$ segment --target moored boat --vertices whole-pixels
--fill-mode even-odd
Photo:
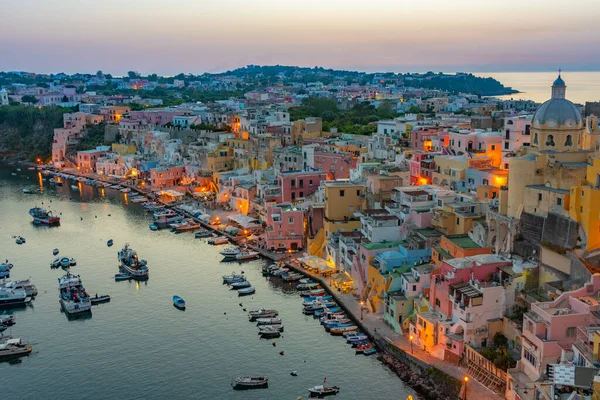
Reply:
[[[255,294],[256,290],[254,287],[246,287],[248,288],[239,289],[238,292],[238,296],[245,296]]]
[[[10,277],[10,271],[13,267],[13,264],[8,262],[8,260],[6,260],[6,262],[0,264],[0,278],[5,278]]]
[[[200,230],[200,231],[194,233],[195,238],[203,238],[212,236],[212,232],[208,230]]]
[[[128,280],[132,279],[131,275],[127,273],[117,273],[119,274],[115,274],[115,281],[119,281]]]
[[[33,299],[38,293],[36,286],[32,284],[30,279],[25,280],[9,281],[3,280],[5,281],[0,282],[0,287],[3,287],[7,289],[20,290],[24,290],[27,296],[31,297]]]
[[[0,325],[7,326],[11,326],[15,324],[15,317],[12,315],[0,315]]]
[[[331,386],[327,387],[323,385],[319,385],[309,389],[310,397],[319,397],[319,398],[332,395],[337,395],[340,389],[338,386]]]
[[[268,378],[262,376],[260,377],[234,377],[231,384],[234,390],[239,390],[255,389],[264,388],[268,388]]]
[[[263,326],[261,326],[260,325],[258,334],[262,336],[260,337],[267,338],[272,338],[279,337],[281,336],[281,332],[279,329],[275,328],[267,328]]]
[[[251,283],[249,281],[245,280],[246,281],[235,282],[231,283],[230,288],[231,286],[231,290],[237,290],[246,288],[251,287]]]
[[[223,278],[223,283],[226,284],[232,284],[236,282],[241,282],[246,281],[246,277],[243,275],[234,274],[230,275],[221,277]]]
[[[226,248],[222,250],[219,251],[220,254],[225,257],[234,258],[239,254],[240,254],[241,250],[239,248],[235,247],[236,248]]]
[[[48,211],[42,208],[38,207],[34,207],[29,210],[29,214],[33,219],[33,224],[57,225],[61,224],[60,223],[60,217],[53,216],[51,211]]]
[[[18,237],[17,237],[15,242],[20,245],[26,243],[26,239],[20,236]]]
[[[59,295],[59,300],[64,311],[68,314],[77,314],[91,311],[91,302],[89,297],[83,286],[79,275],[73,275],[67,272],[67,274],[58,279]]]
[[[130,248],[129,244],[125,244],[125,245],[118,253],[118,259],[120,263],[120,268],[125,272],[129,274],[134,279],[147,279],[149,274],[149,270],[146,264],[147,264],[145,260],[140,260],[136,251]]]
[[[320,288],[320,284],[318,283],[300,283],[297,287],[297,289],[301,291],[310,290],[314,290]],[[301,278],[301,280],[299,282],[303,280]]]
[[[95,305],[107,302],[110,302],[111,298],[109,295],[100,295],[96,294],[95,297],[91,297],[90,300],[92,305]]]
[[[277,325],[282,323],[281,319],[276,317],[272,317],[274,318],[260,318],[256,319],[257,325],[257,326],[264,325]]]
[[[257,310],[254,310],[249,312],[249,317],[250,321],[254,321],[260,318],[273,318],[278,316],[278,312],[277,310],[269,309],[261,309]]]
[[[0,308],[6,308],[21,307],[27,305],[31,301],[31,297],[27,295],[25,288],[17,289],[18,288],[0,286]]]
[[[236,260],[240,261],[249,260],[253,259],[259,256],[259,253],[255,251],[249,251],[243,250],[245,251],[241,251],[235,256]]]
[[[349,325],[351,326],[346,326],[334,328],[330,329],[330,334],[336,336],[342,335],[345,333],[350,332],[354,332],[358,330],[358,327],[354,325]]]
[[[373,347],[371,348],[363,351],[363,355],[368,356],[376,353],[377,351],[375,347]]]
[[[324,296],[325,294],[325,290],[323,289],[316,289],[314,290],[310,290],[299,292],[300,296],[305,297]]]
[[[60,266],[64,268],[70,267],[71,261],[68,257],[63,257],[61,258],[60,259]]]
[[[223,236],[217,236],[219,237],[209,238],[207,241],[208,244],[217,245],[225,244],[229,243],[229,239],[227,237]]]
[[[59,254],[59,250],[60,249],[56,248],[54,249],[53,250],[53,255],[55,256]]]
[[[113,240],[111,239],[107,241],[107,246],[110,247],[114,244]]]
[[[4,339],[0,339],[0,360],[7,359],[17,358],[23,356],[29,355],[32,351],[32,346],[24,342],[23,342],[21,338],[8,338]]]
[[[286,281],[296,281],[302,278],[303,275],[298,273],[293,273],[283,277],[283,280]]]
[[[185,310],[186,306],[186,303],[184,299],[179,296],[175,295],[172,299],[173,301],[173,305],[177,308],[181,310]]]

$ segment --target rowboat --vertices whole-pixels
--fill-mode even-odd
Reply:
[[[254,294],[256,290],[255,289],[254,287],[249,287],[242,289],[238,290],[238,296],[243,296],[250,295]]]
[[[269,309],[260,309],[258,310],[254,310],[249,312],[249,317],[250,321],[254,321],[259,319],[260,318],[273,318],[278,316],[278,312],[277,310]]]
[[[94,305],[106,302],[110,302],[111,299],[109,295],[102,295],[98,296],[97,293],[95,297],[90,297],[91,304]]]
[[[339,392],[340,388],[337,386],[326,387],[322,385],[319,385],[309,389],[310,397],[316,397],[321,398],[326,396],[335,395]]]
[[[172,299],[173,301],[173,305],[177,308],[181,310],[185,310],[186,306],[186,303],[184,299],[179,296],[175,295]]]
[[[358,327],[354,325],[349,325],[351,326],[348,326],[333,328],[330,330],[330,334],[335,336],[339,336],[344,334],[345,333],[350,332],[354,332],[358,330]]]
[[[268,378],[264,377],[234,377],[231,384],[234,390],[240,390],[255,389],[264,388],[268,388]]]

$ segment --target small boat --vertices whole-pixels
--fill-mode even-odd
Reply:
[[[260,376],[262,377],[234,377],[231,384],[234,390],[239,390],[255,389],[264,388],[268,388],[268,378]]]
[[[254,310],[249,312],[249,320],[251,321],[255,321],[259,319],[260,318],[273,318],[278,316],[278,312],[277,310],[267,309],[260,309],[258,310]]]
[[[70,265],[70,259],[67,257],[64,257],[60,258],[60,266],[64,268],[69,267]]]
[[[31,190],[27,189],[23,189],[23,193],[26,194],[31,194],[32,192]]]
[[[71,185],[71,189],[74,190],[79,190],[79,187],[76,185]]]
[[[238,296],[242,296],[251,295],[255,293],[256,291],[257,290],[253,287],[249,287],[245,288],[238,290]]]
[[[111,299],[109,295],[100,295],[99,297],[97,293],[95,296],[96,297],[90,297],[91,304],[94,305],[107,302],[110,302]]]
[[[120,192],[124,193],[128,193],[131,192],[131,189],[127,188],[122,188],[124,189],[120,189]]]
[[[301,291],[310,290],[314,290],[319,288],[321,284],[317,283],[302,283],[297,286],[297,289]],[[303,279],[299,280],[302,281],[302,280]]]
[[[73,258],[72,257],[69,261],[69,266],[76,266],[77,264],[75,259]]]
[[[249,281],[245,280],[246,281],[235,282],[231,283],[230,288],[231,286],[231,290],[235,290],[247,288],[252,286],[251,285]]]
[[[259,328],[259,330],[261,330],[265,331],[270,330],[282,332],[284,331],[284,326],[281,324],[276,324],[272,325],[262,325],[258,326]]]
[[[243,275],[232,274],[232,275],[225,276],[221,277],[223,278],[223,284],[232,284],[236,282],[241,282],[246,280],[245,276]]]
[[[9,338],[1,339],[0,337],[0,360],[7,359],[12,359],[20,357],[29,355],[32,351],[32,346],[24,342],[23,342],[21,338]]]
[[[203,238],[212,236],[212,232],[208,230],[203,230],[196,232],[194,236],[196,237],[194,238]]]
[[[126,273],[117,273],[119,274],[115,274],[115,281],[119,281],[128,280],[132,279],[131,275],[130,275]]]
[[[225,257],[235,258],[241,251],[239,248],[226,248],[218,252]]]
[[[17,173],[18,172],[21,172],[21,168],[16,168]]]
[[[15,324],[15,317],[12,315],[0,315],[0,325],[9,326],[11,326]]]
[[[59,268],[60,266],[60,257],[57,257],[56,259],[52,261],[50,265],[52,269],[53,268]]]
[[[298,281],[300,282],[298,283],[303,284],[307,284],[316,283],[311,280],[313,279],[308,278],[304,278]]]
[[[150,224],[149,227],[149,229],[153,231],[157,231],[158,230],[158,226],[154,224]]]
[[[364,341],[364,340],[368,340],[368,338],[366,335],[358,333],[354,333],[356,334],[350,334],[346,336],[346,340],[350,343]]]
[[[223,236],[218,236],[220,237],[209,238],[207,242],[208,244],[217,245],[225,244],[229,243],[229,239],[227,237]]]
[[[280,337],[282,332],[278,329],[272,328],[268,328],[268,329],[261,326],[258,333],[261,337],[266,338],[271,338]]]
[[[184,299],[179,296],[174,295],[172,299],[173,301],[173,305],[177,308],[181,310],[185,310],[186,306],[186,303]]]
[[[18,237],[16,240],[16,244],[20,244],[19,245],[26,243],[26,242],[25,238],[21,237]]]
[[[323,289],[318,289],[314,290],[311,290],[299,292],[300,296],[305,297],[324,296],[325,294],[325,290]]]
[[[29,210],[29,214],[33,219],[33,223],[37,225],[45,224],[46,225],[52,226],[56,225],[60,225],[60,217],[54,216],[53,217],[52,212],[39,207],[34,207]]]
[[[59,254],[59,249],[57,248],[56,247],[53,251],[53,255],[55,256]]]
[[[333,297],[330,295],[326,295],[328,296],[319,296],[305,297],[303,303],[303,305],[309,305],[315,302],[316,301],[320,301],[329,300]]]
[[[274,318],[260,318],[256,319],[257,325],[257,326],[264,325],[277,325],[282,323],[281,319],[276,317],[272,317]]]
[[[339,336],[344,334],[345,333],[350,332],[354,332],[358,330],[358,327],[354,325],[349,325],[351,326],[345,326],[341,327],[333,328],[330,330],[330,334],[335,336]]]
[[[259,253],[255,251],[242,251],[234,257],[239,261],[249,260],[253,259],[259,256]]]
[[[357,354],[361,354],[365,351],[371,350],[373,348],[373,344],[369,342],[366,343],[358,346],[357,346],[355,351],[356,351]]]
[[[326,387],[323,385],[319,385],[309,389],[310,397],[316,397],[321,398],[327,396],[333,395],[337,395],[340,389],[338,386],[334,386]]]
[[[302,278],[303,275],[298,273],[294,273],[287,276],[284,276],[283,279],[285,281],[291,282],[292,281],[296,281]]]
[[[378,351],[373,347],[367,350],[363,351],[363,355],[368,356],[369,356],[376,353]]]
[[[113,240],[111,239],[107,241],[107,246],[110,247],[113,245]]]

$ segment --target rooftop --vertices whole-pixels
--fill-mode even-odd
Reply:
[[[459,247],[463,249],[473,249],[480,248],[480,246],[476,243],[467,235],[461,235],[459,236],[446,236],[448,237],[446,238]]]
[[[371,242],[365,243],[361,243],[361,246],[368,250],[368,251],[377,250],[389,249],[396,248],[403,244],[407,243],[399,239],[399,241],[387,242],[381,242],[375,243]]]
[[[537,190],[547,191],[555,193],[564,194],[569,194],[569,190],[563,189],[554,188],[543,185],[528,185],[525,187]]]

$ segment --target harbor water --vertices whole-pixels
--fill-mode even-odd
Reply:
[[[193,233],[174,234],[168,231],[153,232],[148,229],[149,217],[140,206],[128,201],[128,196],[116,190],[95,188],[69,181],[62,187],[54,187],[43,181],[40,172],[23,170],[14,177],[15,167],[0,167],[0,257],[14,263],[10,279],[31,279],[40,292],[30,307],[8,311],[16,316],[16,325],[3,333],[23,338],[33,345],[33,353],[18,364],[0,363],[3,399],[52,399],[65,398],[100,399],[285,399],[308,398],[308,388],[325,382],[341,387],[338,399],[404,399],[413,392],[373,356],[356,355],[343,338],[330,336],[313,317],[301,314],[301,299],[291,285],[276,278],[265,279],[261,274],[263,259],[244,263],[223,263],[216,247],[208,245],[205,239],[194,239]],[[78,263],[70,272],[80,275],[88,294],[110,294],[112,302],[93,307],[91,318],[69,319],[61,310],[58,299],[57,280],[65,271],[50,269],[53,248],[58,248],[61,256],[74,257]],[[113,281],[117,271],[117,251],[128,242],[149,265],[150,275],[148,282]],[[279,339],[260,340],[254,323],[249,322],[245,311],[262,307],[278,309],[286,330]],[[256,289],[256,295],[239,298],[223,284],[221,276],[242,269]],[[230,385],[232,377],[237,375],[268,376],[269,389],[235,392]],[[61,216],[61,226],[52,228],[34,226],[27,211],[34,206],[41,206]],[[182,296],[188,304],[185,312],[173,308],[172,295]],[[27,239],[24,245],[15,244],[15,234]],[[108,239],[114,239],[113,248],[106,245]],[[33,190],[34,194],[24,194],[23,189]],[[72,190],[71,184],[79,185],[79,190]],[[290,376],[291,371],[297,371],[298,377]]]

